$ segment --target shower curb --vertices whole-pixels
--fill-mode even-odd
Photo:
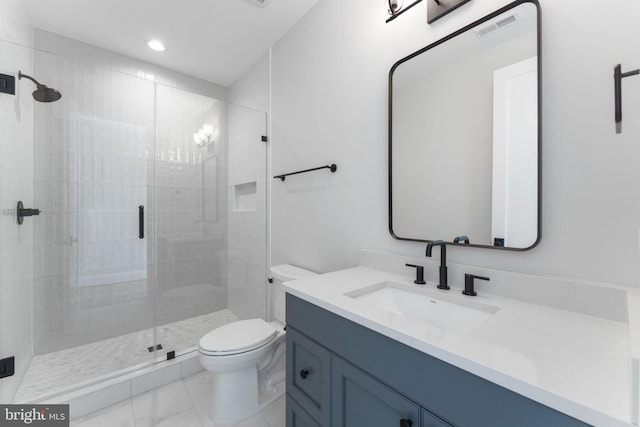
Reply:
[[[91,384],[76,390],[51,397],[27,402],[15,402],[20,403],[70,404],[70,419],[75,419],[110,406],[138,395],[178,380],[189,377],[203,370],[198,358],[198,352],[194,348],[171,360],[160,362],[147,367],[96,383]]]

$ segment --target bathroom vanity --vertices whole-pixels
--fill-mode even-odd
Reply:
[[[450,291],[438,291],[432,282],[424,286],[414,285],[410,277],[361,266],[286,284],[287,294],[287,427],[302,426],[366,427],[387,426],[458,427],[630,426],[628,327],[625,323],[487,294],[480,288],[478,297],[463,296],[457,282]],[[435,317],[429,318],[429,307],[421,305],[423,300],[435,307]],[[454,279],[460,276],[454,265]]]

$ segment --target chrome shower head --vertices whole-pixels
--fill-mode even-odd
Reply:
[[[41,84],[31,76],[24,74],[19,70],[18,77],[20,81],[23,77],[28,79],[35,83],[37,87],[35,91],[32,94],[34,99],[39,102],[54,102],[58,100],[62,97],[61,93],[57,90],[53,88],[49,88],[48,86]]]

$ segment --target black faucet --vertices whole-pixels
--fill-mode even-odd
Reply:
[[[432,254],[432,250],[433,246],[441,246],[441,261],[439,271],[439,283],[437,288],[445,290],[449,290],[447,274],[446,257],[446,243],[441,240],[436,240],[428,243],[426,249],[426,256],[431,258]]]

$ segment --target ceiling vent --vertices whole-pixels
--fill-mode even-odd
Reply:
[[[512,14],[490,24],[484,27],[474,31],[477,37],[481,38],[495,31],[506,27],[513,23],[517,22],[519,18],[518,18],[517,14]]]
[[[267,4],[269,0],[248,0],[252,3],[261,7],[263,7]]]

